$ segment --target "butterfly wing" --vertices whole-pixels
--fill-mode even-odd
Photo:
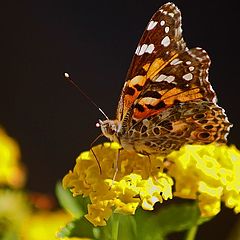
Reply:
[[[151,79],[173,59],[177,57],[179,53],[186,49],[186,45],[182,37],[181,20],[181,14],[177,7],[172,3],[166,3],[154,14],[147,26],[141,38],[129,69],[119,102],[117,110],[117,119],[120,120],[124,117],[142,90],[147,84],[150,78]]]
[[[167,3],[160,8],[150,21],[141,39],[136,51],[125,82],[118,106],[117,116],[117,120],[121,122],[121,131],[119,136],[123,147],[147,154],[157,153],[167,153],[178,148],[184,144],[198,143],[197,144],[216,142],[225,142],[227,134],[231,125],[228,121],[223,109],[216,105],[216,95],[211,86],[208,80],[208,71],[210,64],[210,59],[206,51],[200,48],[195,48],[188,50],[182,37],[181,22],[181,13],[173,3]]]
[[[144,88],[135,100],[131,107],[132,119],[138,121],[165,110],[175,104],[184,102],[200,100],[204,100],[212,102],[216,102],[216,95],[211,86],[208,80],[208,71],[210,64],[210,59],[206,51],[200,48],[194,48],[178,54],[178,57],[172,60],[159,72],[154,76]]]
[[[174,150],[178,150],[183,144],[207,144],[212,142],[225,143],[227,135],[231,126],[222,108],[211,102],[199,100],[198,101],[186,102],[177,104],[158,114],[137,122],[128,130],[126,135],[122,139],[122,145],[131,145],[135,151],[144,154],[152,154],[156,153],[161,154],[167,154]]]

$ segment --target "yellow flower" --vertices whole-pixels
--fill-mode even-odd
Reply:
[[[19,232],[22,226],[24,221],[28,218],[31,212],[30,206],[28,202],[27,201],[27,196],[23,193],[19,191],[14,191],[7,189],[0,189],[0,236],[4,238],[5,240],[4,236],[8,236],[10,232],[12,235],[10,236],[19,236]]]
[[[206,145],[187,145],[183,147],[178,151],[174,151],[166,157],[158,156],[144,156],[131,152],[121,150],[118,161],[118,171],[114,179],[115,171],[114,164],[119,146],[115,143],[107,143],[92,148],[97,158],[96,160],[91,151],[82,153],[78,158],[74,170],[69,172],[63,179],[63,184],[65,188],[70,188],[74,196],[81,195],[90,197],[91,204],[88,207],[88,213],[85,217],[96,226],[105,226],[106,222],[113,212],[128,214],[134,214],[138,206],[146,210],[152,210],[156,202],[161,202],[172,198],[172,194],[173,178],[175,186],[174,196],[176,197],[197,200],[202,216],[209,217],[218,214],[221,208],[221,200],[228,208],[233,208],[236,213],[240,212],[240,152],[234,146],[218,145],[214,144]],[[168,168],[167,174],[163,172],[164,166]],[[101,172],[98,166],[97,161],[98,160],[101,167]]]
[[[20,191],[15,191],[7,189],[0,189],[0,233],[1,239],[9,239],[8,236],[13,237],[10,239],[33,240],[53,240],[58,239],[56,235],[60,228],[65,226],[71,219],[71,216],[60,210],[56,211],[40,211],[34,213],[32,209],[27,195]]]
[[[121,150],[117,163],[119,169],[114,180],[113,180],[116,170],[113,163],[116,158],[119,145],[115,143],[105,143],[105,144],[94,147],[93,150],[97,157],[97,160],[95,158],[91,151],[82,153],[78,158],[74,170],[69,172],[63,179],[63,187],[70,188],[74,196],[81,195],[89,197],[91,202],[88,206],[88,213],[85,217],[96,226],[105,226],[106,222],[113,212],[128,214],[134,214],[139,205],[146,210],[152,210],[155,203],[172,198],[172,190],[173,180],[167,174],[163,173],[163,157],[153,156],[149,157]],[[99,161],[101,168],[101,172],[96,161]]]
[[[202,215],[207,217],[216,215],[220,210],[221,201],[223,201],[228,208],[233,208],[236,213],[240,213],[240,153],[235,146],[231,146],[211,144],[212,145],[187,145],[183,147],[178,151],[172,152],[167,158],[168,160],[173,162],[168,173],[172,177],[175,179],[175,191],[174,195],[182,198],[195,199],[198,201],[200,210]]]
[[[3,185],[9,185],[7,186],[18,188],[23,186],[25,182],[25,172],[23,166],[19,163],[20,155],[20,151],[18,146],[16,142],[6,134],[4,130],[0,128],[0,186]]]
[[[53,240],[58,239],[57,236],[57,232],[69,222],[71,218],[71,216],[67,214],[63,211],[61,210],[60,210],[52,212],[48,211],[43,211],[32,214],[30,216],[26,221],[25,219],[22,229],[20,236],[21,234],[23,240]]]

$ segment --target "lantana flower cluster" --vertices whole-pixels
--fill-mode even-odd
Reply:
[[[197,200],[202,216],[208,217],[216,215],[220,210],[221,201],[223,201],[227,207],[233,208],[236,213],[240,212],[240,153],[234,146],[218,145],[214,144],[208,145],[187,145],[183,147],[178,151],[173,152],[167,156],[156,156],[158,155],[144,156],[136,153],[123,150],[118,154],[120,147],[117,143],[104,143],[104,144],[93,147],[92,151],[88,151],[81,153],[76,162],[74,169],[67,174],[63,180],[63,186],[70,189],[74,196],[81,195],[85,197],[89,197],[91,203],[88,206],[88,212],[85,217],[96,226],[104,226],[113,212],[125,214],[134,214],[137,208],[141,207],[145,210],[153,210],[155,203],[165,201],[174,197]],[[114,165],[117,156],[118,172]]]
[[[19,147],[14,139],[8,136],[4,129],[0,127],[0,187],[3,186],[7,186],[15,188],[19,188],[23,186],[25,184],[25,180],[26,176],[24,167],[23,166],[20,162],[20,151]]]
[[[24,187],[26,176],[25,168],[21,161],[20,147],[14,139],[8,135],[4,129],[0,127],[0,239],[10,239],[41,240],[45,239],[52,240],[56,240],[56,233],[65,225],[70,221],[71,216],[62,210],[52,211],[44,210],[40,208],[40,203],[41,199],[39,198],[38,204],[35,205],[36,209],[33,209],[33,204],[38,202],[28,201],[35,195],[37,198],[37,194],[28,192],[28,195]],[[43,204],[47,201],[43,199]],[[39,211],[36,211],[37,207]],[[79,240],[84,238],[78,238]]]
[[[172,198],[172,190],[173,182],[172,178],[163,172],[163,157],[149,157],[121,150],[117,162],[119,169],[117,173],[114,164],[118,149],[121,147],[115,143],[105,143],[102,145],[98,145],[92,149],[97,157],[96,159],[91,151],[84,152],[78,157],[76,165],[73,171],[71,171],[64,177],[63,182],[64,188],[69,187],[75,196],[80,195],[89,196],[91,203],[88,207],[88,213],[85,217],[96,226],[102,226],[106,225],[106,220],[111,216],[113,211],[118,213],[129,214],[134,214],[139,205],[146,210],[153,210],[154,204]],[[101,167],[100,169],[96,161],[98,160]]]
[[[240,151],[235,146],[231,146],[211,144],[212,145],[203,145],[199,146],[195,145],[187,145],[183,147],[178,151],[171,153],[168,157],[169,160],[175,162],[170,167],[168,174],[175,179],[175,191],[173,195],[182,198],[197,199],[202,216],[210,217],[216,215],[221,209],[221,201],[224,202],[227,207],[233,208],[235,213],[240,213]]]

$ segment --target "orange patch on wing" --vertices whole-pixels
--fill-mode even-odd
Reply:
[[[137,120],[141,119],[146,118],[152,115],[158,114],[163,111],[167,108],[173,105],[175,100],[177,100],[181,102],[187,102],[193,100],[200,99],[204,96],[200,93],[200,88],[191,89],[187,91],[184,91],[178,88],[174,88],[166,92],[160,100],[158,99],[147,97],[140,100],[139,103],[144,109],[144,111],[140,111],[136,108],[134,109],[133,118]],[[145,105],[149,104],[153,106],[153,107],[157,105],[160,101],[164,102],[165,106],[164,106],[159,109],[150,109]],[[185,127],[182,125],[176,125],[176,130],[180,130],[181,127]]]
[[[174,101],[177,100],[181,102],[185,102],[193,100],[202,98],[204,96],[200,93],[200,89],[199,88],[191,89],[187,91],[183,91],[183,90],[176,88],[174,88],[165,93],[162,99],[166,105],[170,105],[174,104]]]
[[[146,98],[142,98],[138,103],[140,105],[144,108],[144,111],[140,111],[136,108],[134,109],[133,116],[134,119],[137,120],[149,117],[149,116],[157,114],[165,110],[165,107],[163,107],[159,109],[149,109],[148,105],[155,106],[160,102],[159,99],[148,97],[144,97]]]
[[[146,71],[148,71],[150,64],[151,63],[146,63],[148,64],[145,64],[142,68]]]
[[[161,58],[156,58],[150,66],[150,67],[147,73],[147,78],[151,79],[152,80],[156,75],[158,73],[170,62],[179,55],[177,54],[174,55],[174,56],[167,61],[166,61]]]
[[[152,79],[157,73],[158,72],[162,69],[162,67],[164,64],[164,60],[160,58],[156,58],[152,64],[151,65],[147,73],[147,78],[148,78]]]
[[[123,107],[124,105],[123,113],[124,115],[131,106],[140,93],[141,92],[136,89],[135,85],[143,86],[145,84],[146,80],[146,76],[143,76],[140,75],[136,76],[127,82],[125,84],[126,87],[130,87],[131,88],[135,91],[133,95],[125,95],[124,100],[124,102]]]
[[[164,110],[164,108],[160,110],[151,110],[145,108],[147,107],[143,107],[146,109],[144,110],[146,111],[142,112],[137,109],[134,109],[133,115],[133,119],[138,120],[146,118],[152,115],[154,115]]]

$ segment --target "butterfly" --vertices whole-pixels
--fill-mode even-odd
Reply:
[[[208,79],[208,72],[210,64],[210,59],[206,51],[198,47],[190,49],[188,49],[182,36],[181,19],[181,12],[174,4],[169,2],[160,7],[158,11],[153,15],[144,32],[137,47],[124,84],[119,101],[115,120],[98,120],[103,134],[112,141],[118,142],[125,149],[146,155],[157,154],[167,154],[174,150],[177,150],[185,144],[208,144],[214,142],[221,143],[225,143],[231,125],[228,120],[223,109],[216,104],[216,95]]]

